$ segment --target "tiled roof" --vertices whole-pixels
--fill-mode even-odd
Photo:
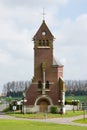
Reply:
[[[53,66],[63,66],[58,59],[57,62],[54,57],[53,60]]]

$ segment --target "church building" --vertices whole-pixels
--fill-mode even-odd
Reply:
[[[36,33],[33,38],[34,46],[34,77],[32,78],[32,82],[29,87],[26,91],[25,93],[25,97],[27,100],[26,104],[25,102],[26,111],[29,112],[50,112],[51,105],[52,106],[59,106],[61,107],[61,111],[64,112],[65,94],[65,87],[63,79],[63,65],[59,62],[56,61],[53,54],[53,47],[54,37],[50,30],[49,29],[45,21],[46,20],[43,20],[41,25],[37,32]]]

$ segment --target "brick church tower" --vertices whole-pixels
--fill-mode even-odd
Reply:
[[[32,82],[29,87],[26,91],[25,93],[27,101],[25,104],[27,112],[28,111],[37,112],[41,112],[50,111],[50,107],[54,105],[57,105],[58,107],[58,103],[59,99],[60,101],[64,100],[64,83],[62,79],[63,75],[63,66],[60,62],[56,62],[53,55],[53,45],[54,37],[53,35],[47,26],[45,22],[45,20],[44,19],[39,29],[36,34],[35,34],[33,38],[34,44],[34,78],[33,76]],[[61,82],[62,80],[62,87],[60,86]]]

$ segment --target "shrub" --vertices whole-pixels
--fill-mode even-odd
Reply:
[[[66,100],[65,103],[67,105],[79,105],[77,104],[81,101],[77,100]]]
[[[57,113],[57,106],[53,106],[50,108],[50,112],[54,114]]]
[[[9,112],[10,110],[10,108],[8,107],[4,109],[3,112]]]
[[[65,103],[67,105],[72,105],[72,100],[66,100]]]

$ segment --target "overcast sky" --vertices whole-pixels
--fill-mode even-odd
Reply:
[[[34,69],[33,62],[33,43],[32,39],[34,35],[37,31],[40,25],[42,24],[43,16],[42,17],[43,8],[45,8],[45,14],[46,12],[45,19],[46,23],[51,31],[55,37],[54,46],[54,55],[56,59],[61,61],[64,66],[64,79],[73,79],[77,80],[82,79],[87,79],[87,0],[0,0],[0,92],[1,92],[3,84],[4,84],[10,81],[18,81],[23,80],[21,81],[31,80],[33,76],[33,67]]]

